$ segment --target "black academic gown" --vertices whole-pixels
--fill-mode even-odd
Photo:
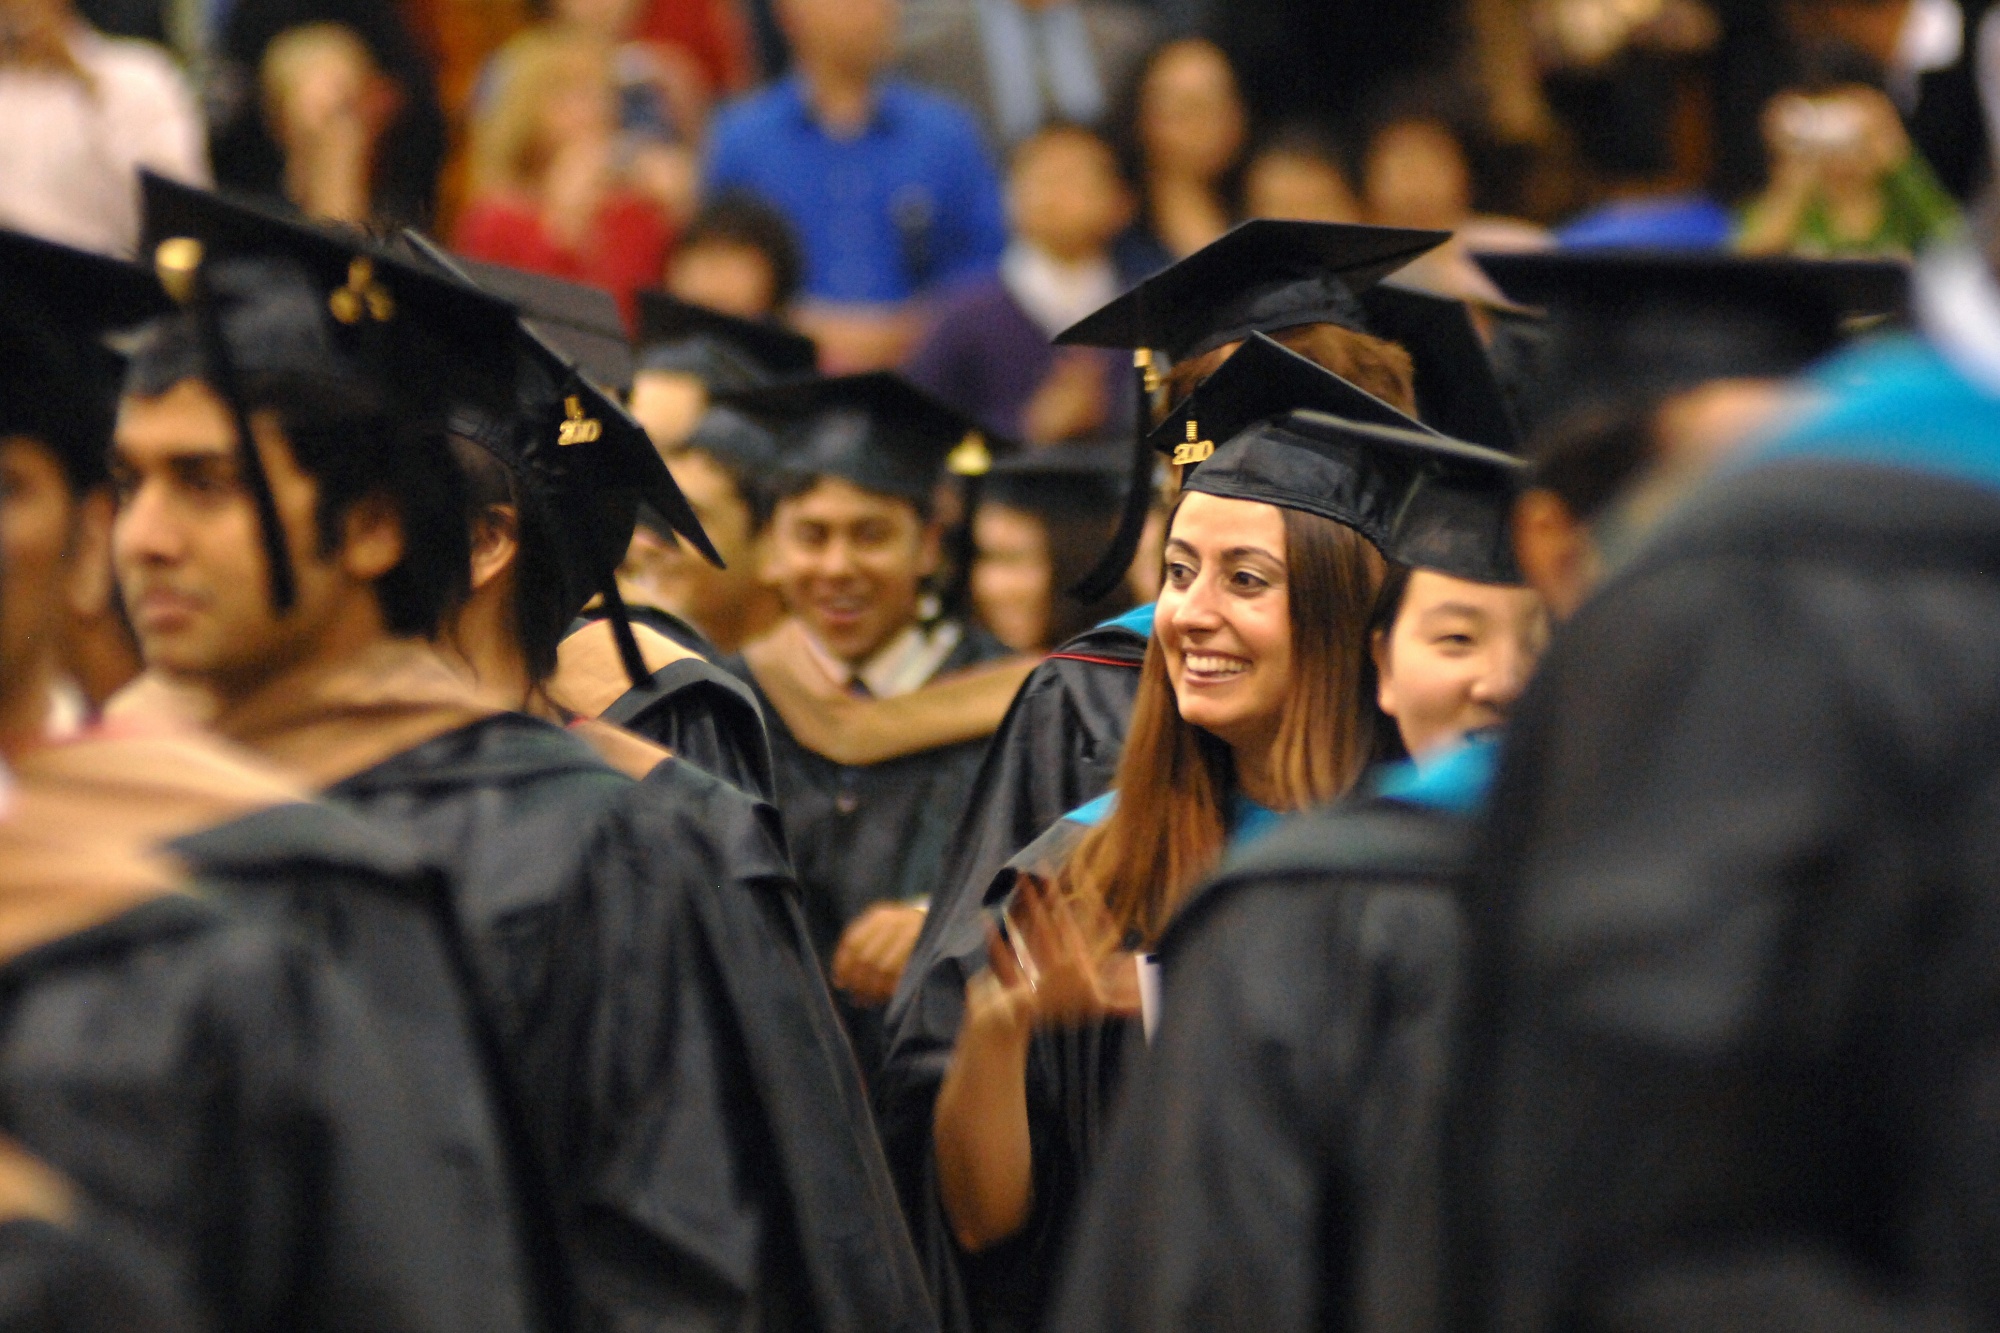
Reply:
[[[329,805],[303,800],[292,783],[207,738],[104,732],[40,748],[19,759],[21,779],[44,793],[59,792],[77,821],[160,845],[239,912],[312,944],[363,992],[410,1106],[405,1132],[454,1188],[446,1199],[457,1244],[436,1256],[441,1277],[466,1296],[482,1325],[498,1330],[548,1326],[561,1278],[540,1265],[546,1245],[531,1207],[541,1178],[505,1105],[497,1051],[479,1014],[471,972],[459,949],[445,882],[401,837]]]
[[[1462,953],[1463,919],[1458,900],[1466,865],[1466,820],[1445,812],[1374,799],[1295,818],[1231,859],[1178,913],[1161,939],[1162,1013],[1154,1041],[1124,1090],[1078,1222],[1052,1330],[1095,1330],[1428,1330],[1435,1327],[1439,1276],[1438,1129]]]
[[[763,710],[754,691],[721,665],[717,651],[683,620],[653,608],[632,608],[632,620],[644,650],[645,631],[653,631],[692,655],[660,665],[643,685],[630,688],[593,716],[659,744],[684,760],[762,800],[773,800],[774,785],[772,753]]]
[[[561,727],[505,713],[443,734],[335,784],[328,796],[398,826],[452,875],[458,912],[574,1260],[592,1328],[649,1329],[919,1330],[932,1325],[927,1301],[868,1118],[865,1096],[820,977],[799,944],[794,887],[764,806],[689,765],[670,761],[639,783],[612,770]]]
[[[412,1124],[455,1186],[455,1227],[470,1267],[452,1280],[471,1292],[512,1293],[513,1319],[496,1310],[494,1326],[556,1327],[567,1281],[553,1251],[553,1222],[541,1177],[505,1072],[499,1045],[478,1006],[476,976],[457,936],[447,884],[394,832],[324,804],[281,805],[176,839],[169,848],[209,884],[226,891],[237,911],[295,933],[319,946],[364,992],[419,1119]]]
[[[184,1297],[204,1328],[253,1330],[480,1330],[505,1313],[504,1295],[463,1288],[450,1170],[407,1130],[413,1111],[384,1052],[389,1035],[374,1023],[361,994],[309,947],[192,894],[171,892],[44,941],[0,961],[0,1129],[70,1180],[83,1198],[152,1256],[151,1281]],[[0,873],[10,926],[23,880]],[[0,845],[0,872],[13,863]]]
[[[804,748],[766,699],[765,704],[776,774],[776,799],[803,892],[807,923],[822,963],[829,964],[844,929],[873,904],[931,897],[939,891],[938,873],[948,840],[963,811],[988,742],[984,738],[916,753],[869,766],[844,766]],[[934,679],[1006,656],[1007,650],[982,629],[969,625],[960,643],[939,667]],[[884,1045],[879,1011],[856,1009],[841,1002],[863,1066],[871,1075],[879,1066]],[[729,664],[748,683],[756,682],[740,657]]]
[[[175,1285],[165,1267],[141,1241],[85,1220],[57,1224],[33,1218],[17,1218],[0,1225],[0,1333],[194,1333],[202,1326],[190,1301]]]
[[[2000,899],[2000,490],[1863,462],[1770,461],[1695,500],[1556,637],[1515,717],[1494,791],[1473,926],[1464,1090],[1451,1117],[1458,1328],[1487,1330],[1925,1328],[1925,1313],[1955,1311],[1967,1327],[2000,1327]]]
[[[921,935],[885,1017],[889,1047],[875,1086],[877,1112],[891,1166],[913,1209],[930,1196],[930,1135],[935,1098],[962,1022],[964,986],[985,964],[988,895],[1005,866],[1068,813],[1109,791],[1122,749],[1146,648],[1147,637],[1116,623],[1095,628],[1068,643],[1035,668],[1021,688],[981,762],[949,846]]]
[[[1030,1333],[1043,1327],[1099,1143],[1108,1126],[1127,1056],[1143,1039],[1139,1021],[1114,1019],[1070,1028],[1042,1028],[1033,1035],[1026,1058],[1026,1101],[1032,1153],[1032,1207],[1017,1234],[975,1255],[958,1246],[938,1189],[929,1111],[950,1060],[950,1042],[920,1069],[930,1080],[923,1126],[910,1125],[896,1145],[899,1188],[943,1327],[953,1333]],[[1088,831],[1087,825],[1060,819],[997,872],[975,909],[980,922],[1000,923],[1020,875],[1029,873],[1051,881]]]

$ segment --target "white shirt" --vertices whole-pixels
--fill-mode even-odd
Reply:
[[[847,688],[858,682],[872,698],[891,698],[912,693],[929,682],[963,638],[963,627],[953,621],[943,621],[927,629],[916,625],[908,626],[857,667],[840,660],[808,632],[804,637],[817,662],[835,683]]]
[[[208,184],[205,131],[193,97],[168,54],[148,42],[108,38],[79,25],[70,41],[77,63],[90,75],[90,87],[61,72],[0,67],[0,225],[88,250],[131,257],[140,235],[139,167],[192,184]]]
[[[1025,241],[1016,240],[1008,245],[1001,260],[1000,275],[1005,288],[1031,320],[1051,338],[1119,296],[1121,289],[1114,264],[1104,256],[1075,265],[1065,264]]]

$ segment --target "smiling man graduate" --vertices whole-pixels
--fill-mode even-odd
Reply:
[[[988,457],[969,420],[892,374],[876,373],[783,386],[743,397],[740,405],[779,425],[783,478],[773,526],[770,571],[791,613],[776,633],[746,649],[742,670],[754,683],[769,672],[770,655],[799,652],[816,662],[830,684],[860,698],[907,696],[934,679],[1004,656],[1007,650],[977,625],[935,613],[925,586],[944,563],[944,530],[934,506],[952,455],[960,466],[983,471]],[[922,922],[921,901],[929,895],[944,846],[984,747],[983,739],[939,747],[868,766],[840,764],[801,745],[773,708],[771,716],[777,788],[818,948],[850,1002],[850,1028],[871,1075],[880,1055],[879,1016]]]

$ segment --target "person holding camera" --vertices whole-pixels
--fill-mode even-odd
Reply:
[[[1823,256],[1910,255],[1959,226],[1959,209],[1908,136],[1895,105],[1879,85],[1879,75],[1856,54],[1844,49],[1810,58],[1808,76],[1770,99],[1762,118],[1769,156],[1769,183],[1745,210],[1734,247],[1745,253]]]

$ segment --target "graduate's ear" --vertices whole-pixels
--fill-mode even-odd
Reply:
[[[1378,707],[1386,715],[1394,719],[1398,705],[1395,694],[1391,669],[1390,632],[1386,629],[1377,629],[1370,634],[1370,651],[1378,683]]]
[[[1523,493],[1516,502],[1512,519],[1517,562],[1530,586],[1541,594],[1553,618],[1559,621],[1570,617],[1594,588],[1600,567],[1598,553],[1587,523],[1577,517],[1564,500],[1550,490],[1535,487]]]
[[[474,524],[471,533],[471,588],[475,593],[487,586],[513,564],[519,552],[519,529],[518,512],[513,505],[496,504],[488,507]]]
[[[401,512],[386,493],[374,492],[360,498],[346,512],[343,522],[343,542],[340,559],[344,571],[358,582],[374,583],[394,571],[404,558],[406,546]]]
[[[115,511],[115,500],[108,487],[98,487],[82,497],[77,506],[73,520],[66,603],[72,616],[80,620],[93,620],[109,613],[113,603],[114,576],[111,561],[111,532]]]

